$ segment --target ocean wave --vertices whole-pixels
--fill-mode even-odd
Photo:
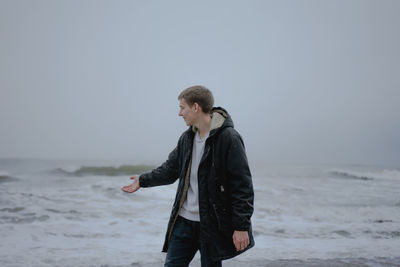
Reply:
[[[0,183],[7,182],[12,182],[17,181],[20,179],[7,175],[0,175]]]
[[[400,238],[400,231],[394,230],[396,231],[385,230],[387,231],[376,231],[366,230],[362,232],[364,233],[362,234],[368,235],[375,239],[387,239]]]
[[[0,176],[9,176],[9,173],[5,171],[1,170],[0,171]]]
[[[121,236],[121,234],[117,233],[110,234],[98,233],[90,233],[92,234],[82,233],[75,234],[67,233],[63,233],[64,238],[65,237],[72,238],[81,238],[79,239],[88,238],[120,238]]]
[[[64,211],[56,209],[48,208],[44,210],[54,213],[65,214],[69,214],[78,215],[81,213],[75,210]]]
[[[334,175],[352,179],[366,180],[385,179],[391,179],[400,180],[400,171],[396,170],[386,170],[386,169],[379,172],[363,172],[344,170],[333,170],[329,172]]]
[[[0,216],[0,224],[8,223],[9,224],[21,224],[32,223],[36,221],[43,222],[43,221],[47,221],[50,217],[47,215],[42,215],[38,216],[34,213],[27,213],[20,216],[10,216],[8,215]]]
[[[365,174],[359,173],[349,172],[347,171],[335,170],[330,172],[335,175],[344,177],[353,179],[366,180],[373,180],[374,178],[366,176]]]
[[[16,207],[14,208],[4,208],[0,209],[0,211],[4,212],[15,213],[21,211],[25,209],[24,207]]]
[[[131,175],[148,171],[153,169],[155,166],[145,165],[122,165],[118,167],[108,166],[82,166],[78,169],[73,171],[66,170],[62,168],[57,168],[52,171],[52,173],[63,175],[72,176],[96,175],[109,176]]]

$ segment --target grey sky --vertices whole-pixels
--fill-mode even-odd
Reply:
[[[178,114],[177,94],[188,86],[196,84],[206,85],[213,91],[217,106],[223,106],[230,112],[236,127],[244,138],[249,159],[253,162],[303,162],[396,164],[400,158],[400,15],[400,1],[347,1],[85,1],[30,1],[0,0],[0,157],[67,158],[98,159],[130,159],[134,162],[162,162],[175,145],[180,134],[187,128]]]

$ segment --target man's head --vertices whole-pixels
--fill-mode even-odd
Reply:
[[[214,104],[214,99],[212,94],[210,90],[204,86],[196,85],[197,86],[192,86],[182,91],[178,97],[178,100],[184,99],[189,106],[191,107],[196,103],[200,106],[202,111],[205,113],[210,113],[212,108]]]
[[[196,85],[188,88],[181,92],[177,99],[180,101],[180,107],[179,116],[182,116],[188,125],[194,125],[199,116],[211,113],[212,108],[214,104],[214,99],[212,94],[210,90],[203,86]]]

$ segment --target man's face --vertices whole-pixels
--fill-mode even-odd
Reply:
[[[183,117],[184,120],[188,126],[190,125],[194,125],[195,121],[197,117],[197,113],[195,111],[195,103],[191,108],[188,104],[183,98],[179,100],[180,104],[179,105],[180,108],[179,113],[178,115]]]

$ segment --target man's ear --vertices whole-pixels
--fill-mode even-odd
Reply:
[[[194,105],[195,111],[199,111],[200,109],[200,108],[199,104],[195,102],[193,105]]]

